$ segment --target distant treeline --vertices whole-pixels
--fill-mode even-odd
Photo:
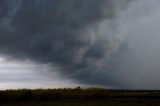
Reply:
[[[71,89],[63,88],[65,89],[38,89],[34,90],[26,89],[14,90],[10,90],[0,91],[0,102],[13,101],[65,101],[72,100],[70,101],[77,100],[91,100],[98,99],[100,100],[109,97],[110,92],[109,91],[109,90],[97,88],[93,88],[83,89],[79,88]]]
[[[13,101],[78,101],[87,101],[92,100],[90,101],[97,100],[107,100],[115,98],[158,98],[159,100],[160,96],[160,91],[158,90],[121,90],[113,90],[97,88],[90,88],[84,89],[80,88],[70,89],[65,88],[63,89],[40,89],[32,90],[28,89],[14,90],[10,90],[0,91],[0,102]]]

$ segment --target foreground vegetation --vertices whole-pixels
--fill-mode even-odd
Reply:
[[[10,90],[0,91],[0,106],[116,106],[160,106],[160,91],[156,90],[153,91],[149,90],[111,90],[96,88],[80,89],[82,88],[77,88],[73,89],[45,89],[47,90],[41,89],[31,90],[27,89],[15,90]]]

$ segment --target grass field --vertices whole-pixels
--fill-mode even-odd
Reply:
[[[31,90],[27,89],[17,90],[12,90],[0,91],[0,106],[160,106],[160,91],[156,90],[153,91],[149,90],[112,90],[96,88],[92,88],[84,89],[77,88],[75,89],[45,89],[47,90],[41,89]]]

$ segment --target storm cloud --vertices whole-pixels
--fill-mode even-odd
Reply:
[[[115,40],[114,35],[116,32],[116,25],[117,23],[114,18],[116,18],[117,12],[121,9],[124,2],[123,0],[119,1],[113,0],[100,0],[102,1],[94,0],[32,0],[1,0],[0,5],[1,5],[0,18],[0,53],[8,56],[11,58],[23,60],[28,59],[37,62],[41,64],[50,64],[60,68],[60,73],[66,77],[72,78],[81,82],[86,83],[108,83],[107,79],[107,74],[109,70],[110,56],[115,52],[117,47],[111,43]],[[104,34],[99,27],[103,27],[103,22],[107,20],[106,24],[108,24],[108,34]],[[95,75],[97,79],[93,81]],[[95,74],[100,73],[100,76]],[[106,75],[102,76],[104,72]]]
[[[22,61],[29,60],[37,63],[38,64],[46,64],[50,66],[48,69],[50,73],[55,72],[59,72],[62,77],[76,81],[83,84],[106,86],[125,88],[160,88],[160,87],[155,84],[151,84],[147,85],[147,82],[152,83],[159,80],[156,79],[152,80],[153,76],[150,80],[146,80],[152,72],[154,77],[159,74],[156,70],[160,69],[159,65],[152,65],[156,62],[159,63],[157,48],[155,50],[151,45],[158,45],[154,43],[150,44],[150,39],[155,40],[156,36],[150,38],[148,33],[156,35],[160,32],[154,28],[159,28],[159,26],[154,26],[158,20],[156,17],[160,17],[160,16],[156,16],[159,4],[158,0],[148,1],[150,0],[135,0],[134,2],[130,0],[0,0],[0,54],[7,58]],[[148,26],[153,24],[153,28],[142,26],[146,24]],[[148,68],[149,64],[153,68],[154,71]],[[147,73],[146,77],[142,78],[147,69]],[[156,54],[152,57],[151,51],[152,51]],[[153,21],[155,17],[157,21]],[[148,61],[152,59],[152,63]],[[153,50],[147,48],[153,48]],[[148,39],[148,42],[145,39]]]

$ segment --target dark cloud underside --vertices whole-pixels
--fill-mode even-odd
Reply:
[[[114,63],[117,58],[117,54],[123,52],[122,50],[116,49],[111,42],[115,40],[113,32],[116,32],[117,26],[116,20],[119,10],[123,9],[129,0],[0,0],[0,53],[8,56],[12,58],[22,60],[29,59],[38,63],[43,64],[50,64],[58,66],[60,69],[60,73],[66,77],[69,77],[81,82],[85,83],[105,85],[112,81],[108,72],[112,73]],[[103,36],[99,31],[99,25],[108,19],[108,29],[106,28],[107,33]],[[122,44],[122,47],[126,44]],[[110,29],[111,27],[112,31]]]

